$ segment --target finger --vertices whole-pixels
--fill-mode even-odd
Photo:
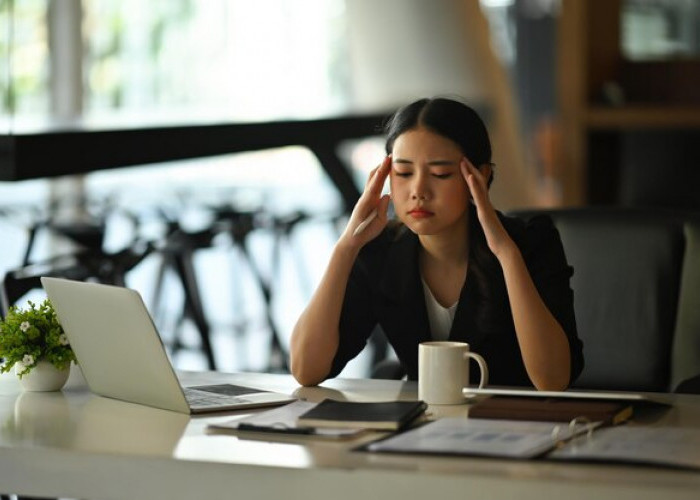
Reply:
[[[467,179],[467,183],[471,192],[472,198],[478,209],[481,209],[488,206],[488,197],[484,188],[475,175],[470,173]]]
[[[481,208],[490,204],[488,196],[488,190],[484,176],[480,171],[473,166],[469,160],[465,157],[460,164],[462,175],[464,176],[472,197],[478,208]]]
[[[465,181],[468,175],[475,175],[480,184],[485,188],[487,187],[487,182],[486,178],[482,172],[472,164],[468,158],[463,157],[461,165],[463,174],[465,178]]]
[[[388,216],[388,208],[390,201],[390,195],[386,194],[380,198],[379,203],[377,209],[378,214],[378,218],[382,223],[386,223]]]
[[[371,180],[370,178],[366,189],[372,198],[377,197],[380,195],[387,177],[390,171],[391,163],[391,155],[387,155],[381,164],[373,170]]]
[[[486,178],[481,171],[472,166],[468,169],[470,170],[467,176],[467,183],[470,189],[471,195],[475,202],[484,203],[490,206],[491,205],[488,193],[488,184]]]
[[[379,200],[375,209],[357,225],[353,231],[351,236],[356,237],[363,234],[369,234],[372,239],[387,223],[388,217],[388,205],[390,200],[389,195],[383,195]]]
[[[378,206],[380,196],[384,186],[385,181],[391,168],[391,155],[384,158],[381,164],[371,170],[365,185],[365,188],[353,211],[353,218],[359,220],[361,224]]]
[[[388,207],[390,200],[390,196],[386,194],[381,196],[375,209],[376,211],[376,217],[371,223],[372,229],[379,229],[383,228],[386,224],[388,219]]]
[[[473,166],[470,161],[466,156],[465,156],[461,158],[460,165],[460,170],[462,174],[465,181],[466,182],[470,173],[470,166]]]
[[[365,190],[369,187],[376,173],[380,167],[382,165],[380,165],[370,170],[365,183]]]

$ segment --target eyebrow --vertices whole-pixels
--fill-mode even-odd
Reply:
[[[428,162],[428,166],[450,166],[459,163],[452,160],[440,159],[437,160],[432,160]],[[397,158],[393,160],[393,163],[406,164],[411,164],[415,163],[411,160],[402,158]]]

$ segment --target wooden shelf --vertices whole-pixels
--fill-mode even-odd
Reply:
[[[591,107],[584,111],[584,122],[588,129],[630,130],[635,129],[662,128],[700,128],[700,107],[691,107],[683,108],[679,107],[641,106],[629,106],[619,108],[597,107]]]
[[[696,158],[700,149],[695,139],[700,131],[700,99],[696,90],[700,82],[700,59],[651,61],[627,60],[621,49],[623,0],[563,0],[558,29],[558,97],[562,139],[560,178],[565,206],[577,206],[594,204],[647,203],[650,199],[640,186],[654,185],[658,175],[661,186],[665,173],[655,169],[651,156],[672,154],[678,157]],[[625,104],[618,107],[604,104],[611,97],[606,91],[611,83],[618,85]],[[654,153],[636,157],[634,149],[641,143]],[[672,199],[677,196],[664,184],[666,191],[653,199],[654,204],[662,197]],[[689,180],[694,174],[693,166],[687,163],[684,174]]]

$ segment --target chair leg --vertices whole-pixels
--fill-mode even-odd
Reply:
[[[154,320],[158,320],[160,313],[160,309],[164,282],[166,278],[166,274],[168,269],[174,268],[174,258],[171,252],[165,250],[159,254],[160,260],[156,274],[152,295],[152,302],[150,307]]]
[[[185,297],[185,309],[195,323],[200,335],[203,351],[207,361],[209,369],[216,370],[216,364],[210,338],[210,329],[205,316],[197,282],[192,257],[192,252],[184,252],[175,258],[176,269],[182,283]]]
[[[270,360],[267,371],[280,371],[288,372],[287,356],[281,342],[279,333],[276,327],[272,314],[272,297],[271,290],[266,281],[257,267],[252,257],[246,247],[244,241],[236,241],[261,291],[265,305],[265,318],[271,334],[270,341]]]

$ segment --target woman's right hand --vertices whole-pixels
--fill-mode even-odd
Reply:
[[[350,219],[340,240],[354,246],[361,247],[376,237],[387,224],[387,215],[390,196],[381,194],[386,180],[390,172],[392,163],[391,155],[387,155],[383,162],[371,171],[366,182],[364,190],[353,210]],[[356,234],[358,228],[376,209],[376,217],[362,230]]]
[[[370,173],[363,192],[354,208],[347,225],[331,254],[329,262],[316,291],[294,327],[290,342],[290,369],[297,381],[304,386],[315,385],[323,381],[331,371],[332,363],[339,346],[339,325],[346,289],[353,265],[361,247],[379,234],[387,223],[388,195],[381,195],[383,186],[391,168],[391,159],[388,155],[382,163]],[[355,234],[358,226],[376,209],[377,214],[362,232]]]

